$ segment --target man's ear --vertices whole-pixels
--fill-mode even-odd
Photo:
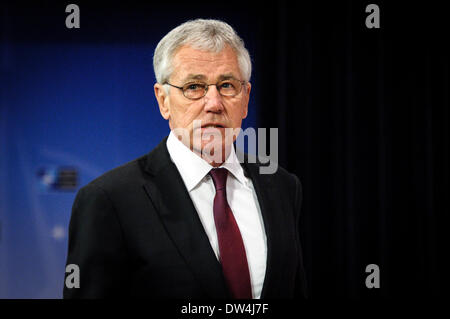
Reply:
[[[168,106],[169,98],[168,94],[167,94],[163,85],[158,83],[155,83],[154,88],[155,97],[156,97],[159,107],[160,112],[162,116],[165,120],[169,120],[170,114],[170,110]]]
[[[244,106],[242,117],[242,119],[245,119],[247,117],[248,113],[248,105],[250,96],[251,86],[250,82],[248,82],[243,89],[243,91],[245,90],[244,94],[245,94],[243,98],[244,98],[243,104],[244,102],[243,108]]]

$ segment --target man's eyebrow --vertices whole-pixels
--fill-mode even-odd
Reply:
[[[184,79],[184,81],[193,80],[205,80],[207,79],[205,75],[199,74],[188,74]]]
[[[226,74],[220,75],[218,79],[220,81],[231,79],[236,79],[237,81],[237,79],[232,73],[228,73]]]
[[[207,77],[205,75],[201,74],[189,74],[182,80],[185,82],[191,80],[197,80],[206,81],[207,79]],[[223,74],[218,77],[218,81],[221,81],[231,79],[238,79],[231,73],[225,73],[227,74]]]

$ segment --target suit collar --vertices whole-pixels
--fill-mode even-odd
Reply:
[[[281,205],[278,191],[275,186],[275,174],[261,174],[260,169],[263,164],[259,162],[257,158],[250,155],[241,153],[239,156],[243,156],[244,160],[243,167],[247,176],[252,180],[261,210],[267,239],[267,261],[265,278],[261,295],[261,299],[268,298],[276,298],[282,294],[279,290],[283,270],[282,266],[285,258],[282,253],[284,242],[281,237],[283,236],[286,227],[285,222],[280,216],[280,209]]]

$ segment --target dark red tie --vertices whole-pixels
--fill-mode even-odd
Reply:
[[[228,204],[226,194],[226,183],[228,172],[225,168],[218,168],[210,171],[216,190],[216,194],[214,200],[214,218],[218,239],[220,255],[220,260],[226,282],[233,298],[240,299],[252,299],[252,294],[249,270],[246,256],[245,249],[240,231],[233,214]]]

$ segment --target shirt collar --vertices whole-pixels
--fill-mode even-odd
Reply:
[[[171,159],[174,163],[179,171],[187,189],[189,192],[198,185],[198,184],[209,172],[213,167],[199,156],[194,153],[175,136],[171,131],[166,143]],[[247,185],[242,166],[241,166],[235,153],[234,147],[232,147],[229,155],[225,162],[220,167],[226,168],[242,185]]]

